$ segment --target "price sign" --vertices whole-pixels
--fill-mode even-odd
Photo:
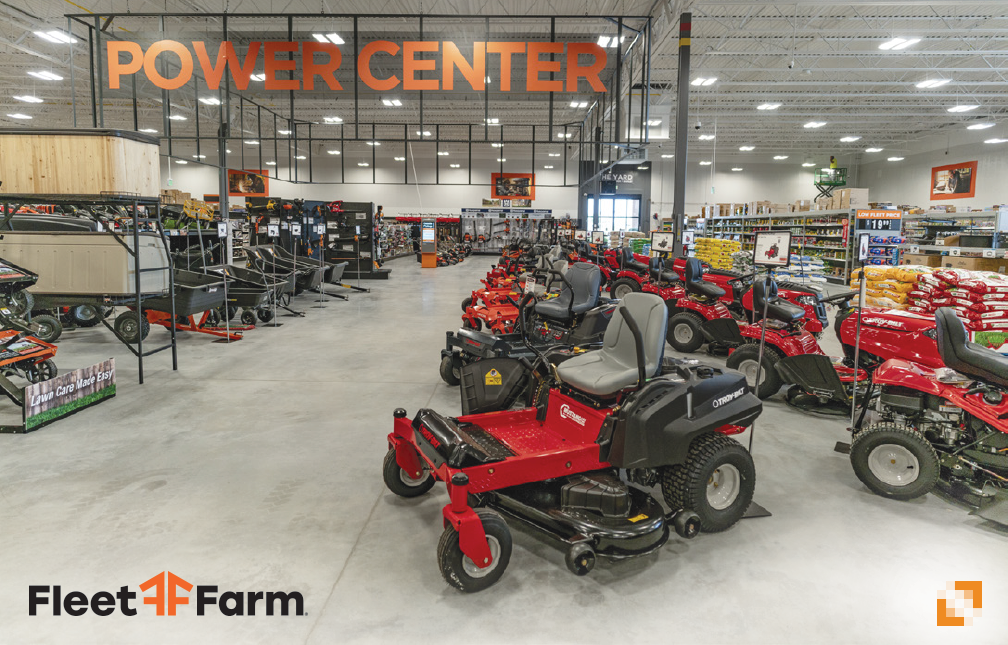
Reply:
[[[217,222],[218,238],[226,238],[228,234],[228,226],[227,222]]]
[[[869,257],[869,244],[870,236],[867,234],[861,234],[858,237],[859,243],[858,260],[863,263]]]
[[[291,227],[291,231],[292,235],[296,236],[300,236],[301,234],[301,225],[299,224],[292,224]]]
[[[983,250],[982,254],[984,258],[995,258],[996,254],[995,250],[991,249],[987,249]]]
[[[961,249],[958,247],[952,247],[949,252],[950,256],[955,257],[959,257],[961,254]]]
[[[274,238],[279,236],[279,226],[274,224],[269,224],[267,227],[267,233],[268,237]]]
[[[909,248],[909,253],[914,254],[918,254],[920,253],[920,249],[919,245],[911,245]]]

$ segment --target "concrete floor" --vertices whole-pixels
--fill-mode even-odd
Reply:
[[[147,360],[147,385],[137,386],[135,361],[103,328],[69,332],[61,342],[57,363],[64,371],[116,356],[119,387],[117,398],[26,436],[0,435],[0,532],[7,546],[0,552],[0,643],[313,643],[404,642],[563,643],[605,642],[800,643],[1005,643],[1008,624],[1008,531],[969,514],[967,509],[933,495],[908,504],[872,496],[856,479],[845,456],[833,452],[835,441],[847,439],[844,422],[799,414],[774,397],[757,423],[754,451],[757,473],[756,501],[774,513],[771,518],[745,520],[728,532],[685,541],[675,537],[655,556],[616,564],[601,563],[587,578],[568,574],[560,551],[517,531],[510,567],[496,587],[476,595],[460,595],[443,584],[435,559],[445,488],[408,502],[385,490],[380,471],[394,407],[459,412],[458,390],[442,384],[436,368],[445,330],[459,326],[459,303],[488,268],[491,258],[471,258],[459,266],[423,271],[410,258],[391,261],[392,279],[315,310],[305,296],[296,301],[306,318],[280,317],[283,327],[257,329],[230,346],[191,333],[180,338],[179,372],[172,372],[166,353]],[[138,616],[28,617],[28,585],[62,585],[63,592],[132,589],[165,569],[193,583],[240,591],[299,590],[306,599],[306,617],[197,617],[193,605],[181,606],[176,618],[158,617],[137,599]],[[936,595],[950,580],[983,580],[984,615],[968,628],[935,627]],[[151,341],[164,341],[168,332],[155,327]]]

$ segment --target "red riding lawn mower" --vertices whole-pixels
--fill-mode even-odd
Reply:
[[[732,436],[753,423],[763,406],[748,390],[742,375],[713,367],[662,360],[668,310],[660,297],[635,292],[624,297],[605,332],[601,349],[571,356],[556,366],[525,340],[546,373],[532,407],[451,418],[423,408],[410,420],[405,409],[397,409],[383,468],[384,483],[395,495],[410,498],[426,494],[438,480],[446,484],[450,501],[442,510],[444,531],[437,547],[438,566],[446,583],[464,592],[477,592],[498,582],[509,562],[512,549],[511,524],[555,540],[565,550],[567,567],[578,576],[588,574],[598,557],[625,558],[653,553],[668,540],[670,523],[682,538],[728,529],[742,518],[752,499],[756,476],[751,456]],[[487,398],[503,398],[502,388],[517,386],[489,367],[492,361],[478,361],[462,368],[463,395],[470,390],[465,384],[477,382]],[[660,483],[669,514],[646,489]],[[524,358],[530,373],[538,368]]]
[[[462,302],[463,311],[462,320],[463,328],[480,331],[485,327],[494,334],[508,334],[514,332],[514,326],[519,314],[518,301],[525,290],[528,280],[542,280],[531,287],[531,291],[538,295],[548,294],[555,287],[559,287],[561,282],[556,276],[563,273],[568,266],[566,260],[561,257],[559,247],[555,247],[551,252],[542,254],[538,259],[536,266],[524,272],[509,283],[505,279],[498,288],[475,291]]]
[[[860,416],[855,425],[850,450],[850,461],[857,477],[874,493],[897,500],[909,500],[925,495],[937,486],[974,507],[978,516],[1008,526],[1008,358],[969,341],[964,325],[951,308],[939,308],[935,315],[938,354],[946,367],[933,367],[902,359],[885,360],[874,372],[872,386],[878,393],[876,404],[877,420],[862,428],[871,397],[865,397]]]

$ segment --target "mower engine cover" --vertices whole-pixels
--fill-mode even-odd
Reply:
[[[675,366],[673,371],[649,381],[646,386],[631,396],[618,413],[604,423],[599,439],[601,460],[620,468],[650,468],[684,463],[692,439],[703,433],[714,431],[725,425],[750,426],[762,411],[762,401],[751,392],[743,375],[736,371],[696,364]]]

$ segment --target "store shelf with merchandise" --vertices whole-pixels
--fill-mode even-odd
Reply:
[[[964,212],[948,212],[944,210],[931,210],[921,213],[907,213],[904,218],[903,236],[907,239],[900,247],[902,263],[940,266],[946,263],[961,268],[972,268],[997,270],[1003,265],[996,262],[1008,256],[1008,207],[1001,207],[995,210]]]

